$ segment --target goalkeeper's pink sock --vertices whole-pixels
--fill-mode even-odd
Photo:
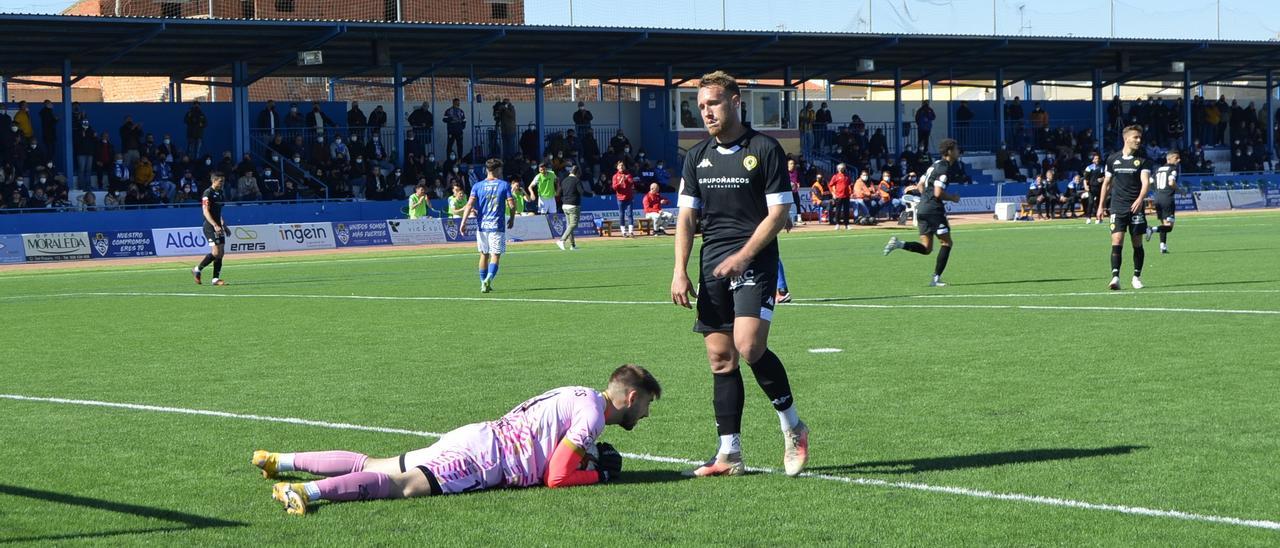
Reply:
[[[278,468],[279,472],[300,471],[326,476],[337,476],[362,471],[365,463],[369,457],[363,454],[346,451],[324,451],[322,452],[284,453],[279,455]]]
[[[393,484],[387,474],[371,472],[358,472],[306,483],[303,486],[310,500],[323,499],[333,501],[370,500],[389,498],[392,490]]]

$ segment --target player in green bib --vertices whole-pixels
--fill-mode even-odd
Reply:
[[[426,185],[418,185],[415,190],[415,193],[409,197],[409,203],[408,210],[410,219],[417,219],[427,217],[430,208],[429,199],[426,193]]]
[[[452,188],[452,195],[448,200],[448,213],[451,218],[461,218],[463,210],[467,201],[467,197],[463,192],[461,185],[455,184]]]
[[[557,179],[555,174],[547,163],[543,163],[538,166],[538,173],[533,180],[531,190],[538,198],[538,210],[539,214],[548,215],[556,213],[556,198],[557,190],[556,185]]]

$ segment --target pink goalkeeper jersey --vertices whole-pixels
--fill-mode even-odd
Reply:
[[[567,439],[579,447],[584,448],[595,442],[605,426],[603,395],[591,388],[570,386],[554,389],[528,400],[517,406],[501,418],[490,423],[497,437],[502,454],[506,485],[524,487],[543,483],[552,455],[562,439]]]

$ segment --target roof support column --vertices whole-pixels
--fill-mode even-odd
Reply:
[[[74,163],[72,141],[72,84],[70,59],[64,59],[62,66],[61,95],[62,99],[61,118],[58,131],[61,135],[57,145],[60,149],[57,156],[61,161],[62,173],[66,174],[69,187],[73,188],[75,184]],[[83,174],[87,188],[88,174]]]
[[[536,149],[539,163],[541,163],[545,152],[545,139],[543,138],[545,131],[544,120],[545,122],[545,78],[544,67],[541,63],[535,66],[534,111],[535,109],[535,123],[539,137]]]
[[[1184,128],[1182,143],[1183,150],[1189,150],[1191,146],[1193,132],[1191,124],[1192,123],[1191,110],[1192,106],[1191,89],[1191,74],[1190,69],[1184,67],[1182,96],[1183,100],[1183,112],[1182,112]],[[1267,70],[1268,90],[1270,89],[1270,83],[1271,73]],[[1269,111],[1270,103],[1270,95],[1268,92],[1267,105]],[[1271,138],[1268,139],[1268,150],[1271,151]],[[1267,134],[1273,136],[1273,131]]]
[[[793,87],[794,85],[791,66],[784,67],[784,79],[783,84],[784,88],[793,88],[784,92],[783,111],[784,128],[797,127],[793,119],[793,112],[797,110],[792,107],[792,102],[795,100],[796,92]]]
[[[248,74],[247,61],[235,61],[232,65],[233,72],[232,81],[232,95],[234,119],[233,124],[233,153],[237,162],[249,149],[249,116],[248,93]]]
[[[1102,98],[1102,83],[1101,70],[1093,68],[1092,73],[1092,90],[1091,88],[1094,123],[1094,128],[1096,143],[1096,149],[1101,156],[1105,157],[1104,151],[1105,151],[1103,126],[1104,116],[1104,108]]]
[[[431,111],[433,118],[438,111],[436,103],[437,101],[436,94],[436,80],[433,72],[430,77],[430,93]],[[433,155],[435,154],[434,135],[434,119],[429,125],[431,128],[426,136],[427,140],[427,152]]]
[[[1265,103],[1266,117],[1262,122],[1267,128],[1267,145],[1268,157],[1272,158],[1272,162],[1274,162],[1275,148],[1275,131],[1273,107],[1273,86],[1274,86],[1272,69],[1266,70],[1266,99]]]
[[[171,81],[174,86],[174,91],[173,95],[174,99],[174,102],[179,103],[183,101],[182,95],[183,85],[181,79],[177,78],[171,78]]]
[[[405,158],[405,152],[403,144],[405,140],[404,89],[404,80],[403,65],[400,61],[394,64],[393,85],[393,103],[394,127],[395,135],[392,142],[396,144],[397,166],[404,166]]]
[[[469,109],[469,118],[472,129],[471,133],[472,135],[471,148],[464,147],[464,153],[460,155],[459,160],[467,155],[465,151],[472,150],[473,152],[482,135],[479,131],[478,121],[475,116],[475,76],[474,65],[469,65],[469,74],[467,84],[467,89]],[[473,162],[480,163],[481,158],[473,158]],[[494,130],[497,131],[497,120],[494,120],[495,125]],[[489,151],[491,156],[493,151]],[[465,183],[469,186],[469,181]]]
[[[8,78],[0,76],[0,103],[8,103],[9,101]]]
[[[622,89],[622,76],[621,70],[619,67],[617,80],[616,95],[615,97],[616,101],[617,120],[618,128],[621,129],[623,117],[622,112],[622,101],[621,97]],[[621,150],[616,152],[622,152]]]
[[[328,102],[336,102],[336,86],[338,83],[336,78],[329,77],[327,81],[327,86]]]
[[[673,119],[677,96],[673,95],[676,91],[673,85],[674,79],[672,66],[666,65],[664,73],[664,95],[667,105],[663,108],[664,116],[663,133],[668,136],[663,141],[666,145],[663,150],[658,153],[657,157],[665,160],[672,166],[676,165],[678,137],[678,130],[674,129],[678,124],[678,120]]]
[[[996,101],[995,110],[996,127],[993,133],[995,137],[997,147],[1006,147],[1005,120],[1005,112],[1004,89],[1005,85],[1003,68],[997,68],[994,84],[995,100]]]
[[[903,108],[902,101],[902,81],[900,68],[894,68],[894,137],[895,141],[894,158],[903,152],[904,139],[902,121]]]

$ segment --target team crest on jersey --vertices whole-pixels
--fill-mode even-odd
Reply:
[[[108,238],[101,231],[95,234],[93,245],[96,251],[101,255],[106,255],[110,247]]]
[[[1133,162],[1133,163],[1135,167],[1140,165],[1140,160],[1136,159]]]
[[[758,164],[758,159],[753,155],[746,155],[743,160],[743,166],[749,171],[753,170]]]

